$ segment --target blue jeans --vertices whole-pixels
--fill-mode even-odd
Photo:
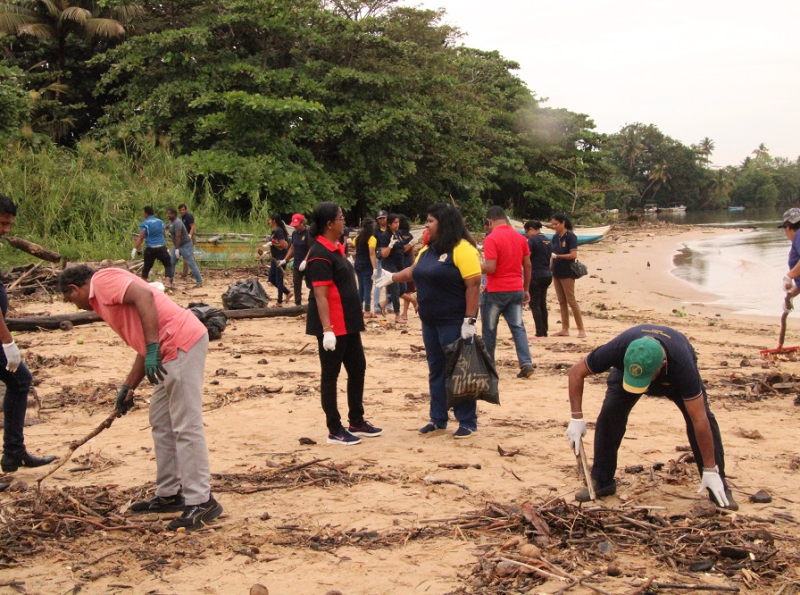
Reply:
[[[24,423],[26,414],[28,394],[32,383],[32,376],[25,364],[21,363],[14,374],[6,370],[7,361],[2,350],[0,350],[0,379],[6,386],[5,396],[3,400],[4,426],[3,453],[7,455],[14,456],[23,454],[26,450],[24,442]]]
[[[429,367],[430,413],[430,420],[440,428],[446,428],[448,421],[448,413],[445,378],[446,370],[446,357],[443,346],[453,343],[461,336],[461,323],[443,326],[433,326],[422,322],[422,335]],[[477,430],[477,424],[476,401],[468,401],[460,404],[453,408],[454,414],[460,425],[473,431]]]
[[[358,289],[360,304],[362,305],[365,312],[371,312],[372,292],[373,285],[372,274],[373,274],[372,269],[365,271],[357,271],[356,273],[358,284]]]
[[[523,304],[525,295],[523,291],[514,291],[510,292],[483,292],[481,296],[482,337],[490,357],[494,360],[497,334],[497,327],[501,313],[509,327],[514,341],[516,352],[520,367],[532,365],[526,330],[523,321]]]
[[[202,284],[202,277],[194,258],[194,245],[191,243],[184,243],[179,249],[180,255],[188,265],[197,284]],[[170,277],[170,281],[174,283],[174,279],[177,259],[175,258],[174,249],[170,251],[170,255],[172,268]]]

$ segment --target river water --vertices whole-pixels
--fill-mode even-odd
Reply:
[[[790,245],[782,230],[777,227],[781,222],[784,209],[748,209],[741,211],[700,211],[681,213],[656,214],[657,219],[678,223],[732,228],[736,231],[728,235],[685,243],[673,259],[674,267],[670,273],[701,290],[719,296],[713,303],[733,307],[737,313],[753,315],[780,316],[783,297],[781,281],[788,268],[787,262]]]

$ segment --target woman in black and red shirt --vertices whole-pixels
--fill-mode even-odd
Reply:
[[[310,294],[305,334],[317,336],[321,369],[321,399],[329,432],[328,443],[347,445],[359,444],[361,437],[378,437],[383,431],[364,420],[363,396],[366,362],[361,337],[364,326],[354,269],[345,256],[345,248],[339,241],[344,225],[342,211],[334,202],[322,202],[315,207],[311,217],[310,234],[315,240],[307,256],[306,280],[312,290]],[[347,373],[348,415],[349,425],[346,430],[342,424],[337,405],[337,380],[343,363]]]

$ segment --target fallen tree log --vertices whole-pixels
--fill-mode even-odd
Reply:
[[[3,236],[10,245],[20,250],[44,260],[55,263],[61,262],[63,257],[59,253],[46,249],[39,245],[19,237],[7,235]]]
[[[9,318],[5,320],[9,331],[24,331],[55,330],[59,329],[62,322],[69,322],[74,326],[96,323],[103,320],[94,312],[80,312],[78,313],[61,315],[20,318]],[[228,320],[279,317],[290,317],[302,315],[308,310],[306,305],[280,308],[261,308],[237,310],[225,310],[224,312]]]

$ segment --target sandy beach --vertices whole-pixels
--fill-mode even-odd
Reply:
[[[214,491],[226,513],[208,529],[183,536],[160,530],[165,519],[125,516],[127,504],[152,485],[155,473],[144,386],[137,392],[138,406],[77,452],[72,460],[44,482],[46,498],[56,499],[58,488],[104,493],[116,515],[139,528],[104,531],[103,516],[73,504],[49,524],[13,540],[16,519],[28,518],[20,499],[33,503],[40,470],[21,470],[4,478],[26,483],[0,494],[0,593],[12,591],[13,580],[27,593],[105,592],[124,593],[246,593],[255,582],[267,586],[271,595],[453,593],[502,593],[474,572],[480,561],[517,553],[517,544],[501,550],[512,530],[462,530],[452,519],[486,509],[487,503],[518,507],[527,502],[537,506],[563,498],[569,504],[582,483],[564,433],[569,419],[566,372],[570,365],[629,326],[646,322],[672,326],[689,336],[696,348],[710,403],[722,430],[728,474],[741,510],[734,515],[717,514],[720,523],[762,524],[772,532],[780,557],[797,555],[797,524],[800,519],[800,452],[797,445],[797,389],[791,385],[800,375],[800,363],[785,357],[772,363],[761,359],[758,351],[777,347],[778,319],[737,316],[713,303],[713,297],[668,274],[681,242],[731,231],[672,225],[615,228],[607,239],[578,251],[590,274],[578,281],[576,293],[584,315],[588,338],[556,337],[530,342],[537,373],[530,379],[519,379],[511,335],[501,321],[497,351],[501,406],[479,403],[479,431],[471,440],[455,441],[450,431],[422,437],[416,430],[427,422],[427,374],[419,321],[411,311],[408,326],[370,321],[364,339],[368,365],[365,397],[366,417],[385,432],[352,448],[329,445],[319,400],[316,340],[305,335],[303,316],[231,321],[221,340],[211,343],[206,370],[204,418],[210,450]],[[42,408],[30,407],[25,443],[37,454],[64,454],[70,442],[86,435],[110,413],[116,392],[133,360],[133,354],[105,324],[92,324],[66,331],[19,333],[16,339],[33,371]],[[702,500],[695,468],[678,460],[688,442],[681,412],[668,400],[643,397],[632,413],[619,458],[617,494],[601,501],[609,509],[653,507],[664,517],[687,515]],[[800,570],[782,567],[771,573],[696,571],[670,563],[654,549],[618,546],[606,559],[554,544],[542,556],[577,577],[598,570],[591,584],[609,593],[633,593],[639,583],[655,575],[657,582],[735,586],[748,593],[776,593],[782,585],[800,580]],[[219,307],[226,285],[245,275],[215,272],[203,288],[177,291],[173,297],[181,306],[199,300]],[[583,403],[587,419],[594,421],[604,396],[605,375],[588,380]],[[75,311],[56,300],[13,303],[15,316]],[[550,578],[526,592],[555,593],[567,583]],[[558,329],[558,306],[552,288],[549,294],[551,332]],[[791,316],[786,344],[800,344],[798,319]],[[753,504],[748,499],[760,489],[772,494],[771,504]],[[767,389],[778,375],[788,390]],[[650,471],[655,462],[683,472]],[[340,409],[344,406],[345,371],[340,378]],[[575,585],[569,593],[592,593],[585,585]],[[591,460],[593,428],[591,423],[586,447]],[[524,318],[532,337],[533,319],[527,310]],[[98,525],[88,525],[65,517],[88,518]],[[612,561],[621,573],[606,573]],[[639,464],[645,473],[625,472]]]

